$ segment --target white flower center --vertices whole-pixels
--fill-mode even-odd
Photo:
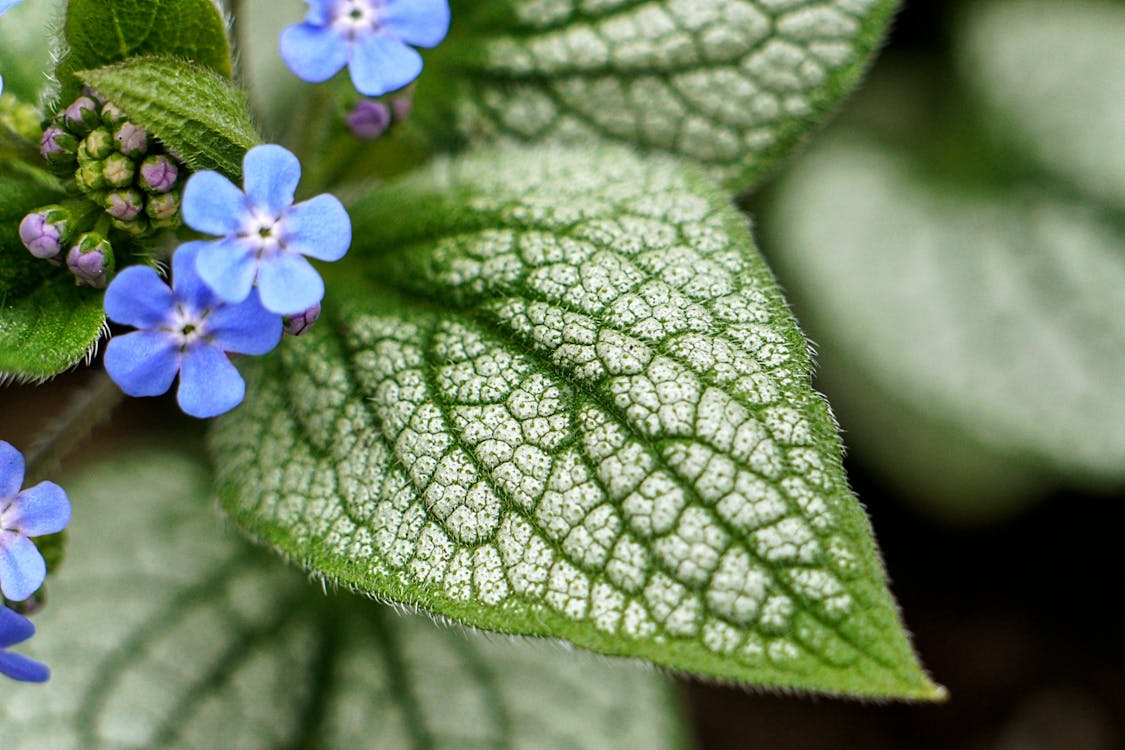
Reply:
[[[352,39],[369,32],[378,27],[379,23],[378,14],[378,7],[381,3],[376,0],[343,0],[336,5],[331,25],[347,38]]]
[[[166,322],[165,329],[182,351],[186,349],[196,341],[206,336],[207,330],[206,318],[209,310],[201,312],[181,304],[176,305],[175,309]]]
[[[260,258],[273,254],[283,249],[282,242],[282,223],[279,218],[263,213],[257,213],[250,218],[240,236],[248,243],[255,248],[256,256]]]

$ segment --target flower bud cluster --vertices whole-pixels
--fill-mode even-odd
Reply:
[[[76,200],[35,210],[22,220],[19,236],[32,255],[60,264],[65,263],[75,276],[77,283],[104,289],[116,269],[112,232],[138,237],[166,229],[177,229],[182,223],[180,207],[187,171],[181,161],[143,128],[129,121],[120,108],[87,90],[46,125],[40,141],[40,153],[58,175],[72,178]]]

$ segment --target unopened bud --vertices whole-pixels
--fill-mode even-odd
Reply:
[[[67,265],[76,278],[78,284],[98,288],[104,288],[114,270],[114,257],[112,247],[105,237],[91,231],[80,236],[77,243],[71,248],[67,256]]]
[[[150,222],[147,216],[141,214],[132,219],[127,220],[112,218],[111,221],[112,226],[121,231],[136,237],[140,237],[150,232]]]
[[[102,160],[108,157],[114,150],[114,139],[106,128],[97,128],[88,134],[78,148],[79,160]]]
[[[148,156],[142,163],[139,172],[140,176],[139,183],[143,190],[155,193],[165,193],[171,190],[176,184],[179,174],[179,170],[175,163],[168,156],[162,155]]]
[[[391,109],[393,113],[395,122],[402,122],[409,119],[413,110],[413,98],[410,96],[400,96],[391,100]]]
[[[176,220],[180,210],[181,200],[181,191],[177,190],[166,193],[158,194],[149,196],[145,205],[145,212],[156,225],[163,227],[179,224]]]
[[[131,158],[138,158],[144,155],[148,149],[148,133],[142,128],[130,122],[124,122],[119,126],[114,134],[114,138],[117,144],[117,149],[123,154]]]
[[[123,188],[132,184],[136,169],[135,163],[123,154],[115,153],[107,157],[104,162],[103,173],[109,186],[116,188]]]
[[[43,158],[54,166],[68,166],[73,165],[77,157],[78,141],[73,135],[59,127],[51,126],[44,131],[40,143],[40,152]]]
[[[346,117],[346,124],[354,136],[362,140],[373,140],[379,138],[391,124],[391,111],[386,105],[378,101],[365,99],[358,102],[351,112]]]
[[[107,103],[101,107],[101,116],[102,124],[109,128],[114,129],[127,120],[125,113],[116,105],[112,103]]]
[[[99,105],[89,96],[81,96],[62,112],[62,119],[67,129],[78,135],[85,135],[100,124]]]
[[[292,316],[283,317],[284,333],[293,336],[300,336],[309,330],[317,321],[321,313],[321,305],[318,303],[302,312]]]
[[[71,217],[70,212],[60,206],[47,206],[26,215],[20,223],[19,236],[26,248],[36,257],[49,260],[57,258],[60,254],[68,232]]]
[[[103,204],[106,211],[112,218],[128,221],[135,219],[145,207],[144,195],[134,188],[113,191],[106,195]]]
[[[108,187],[108,183],[105,177],[104,170],[104,162],[100,161],[87,161],[81,165],[75,174],[75,178],[80,188],[85,192],[97,192],[103,190]]]

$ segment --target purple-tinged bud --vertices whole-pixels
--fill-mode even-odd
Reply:
[[[148,152],[148,133],[142,128],[130,122],[125,122],[118,127],[114,135],[118,150],[123,154],[131,158],[139,158]]]
[[[145,205],[145,212],[155,225],[163,227],[178,225],[179,221],[177,219],[181,205],[182,191],[176,190],[167,193],[157,194],[149,196]]]
[[[101,111],[101,116],[102,124],[110,129],[114,129],[126,121],[127,117],[123,110],[116,105],[110,102],[102,106]]]
[[[155,193],[165,193],[171,190],[176,184],[180,172],[174,161],[165,155],[148,156],[141,164],[139,184],[144,190]]]
[[[355,137],[362,140],[373,140],[379,138],[391,124],[391,112],[387,106],[379,101],[365,99],[358,102],[354,108],[346,117],[346,125]]]
[[[128,221],[135,219],[145,207],[144,195],[138,190],[133,188],[129,189],[116,190],[107,194],[104,199],[103,205],[107,213],[113,218]]]
[[[75,162],[77,157],[78,141],[73,135],[56,126],[50,126],[43,133],[40,144],[40,152],[43,158],[53,165],[70,166]]]
[[[99,109],[109,102],[108,100],[90,86],[84,86],[82,90],[82,95],[91,98],[96,104]]]
[[[317,321],[321,313],[321,305],[318,303],[302,312],[292,316],[283,317],[284,333],[288,335],[299,336],[308,331]]]
[[[87,96],[81,96],[62,112],[62,119],[66,128],[76,135],[85,135],[100,124],[99,105],[91,98]]]
[[[79,160],[101,160],[107,158],[114,150],[114,139],[106,128],[97,128],[88,134],[78,148]]]
[[[81,164],[75,174],[76,181],[80,189],[88,193],[97,192],[106,189],[109,185],[105,177],[104,170],[104,162],[100,161],[87,161]]]
[[[98,288],[105,288],[114,270],[115,264],[112,247],[106,237],[91,231],[80,236],[77,243],[71,248],[67,256],[67,266],[74,275],[78,284]]]
[[[407,121],[411,116],[413,111],[413,100],[412,96],[400,96],[391,100],[390,104],[394,117],[395,123]]]
[[[125,155],[116,153],[111,155],[104,160],[103,174],[109,186],[115,188],[123,188],[131,185],[136,171],[136,164]]]
[[[57,258],[62,253],[62,246],[65,241],[71,216],[69,211],[60,206],[46,206],[26,215],[22,220],[19,227],[19,236],[26,248],[36,257],[49,260]]]

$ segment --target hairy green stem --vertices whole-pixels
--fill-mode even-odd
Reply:
[[[26,454],[28,482],[43,478],[51,472],[67,454],[84,440],[94,428],[108,418],[114,409],[124,398],[123,393],[104,371],[98,371],[86,386],[74,394],[64,410],[49,423]]]

